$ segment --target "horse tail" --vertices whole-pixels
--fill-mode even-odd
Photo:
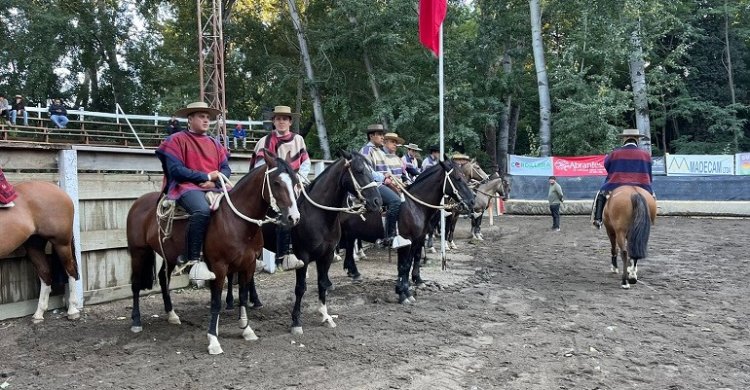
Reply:
[[[645,199],[641,194],[637,192],[631,195],[631,199],[633,211],[632,221],[627,236],[627,250],[630,257],[637,260],[647,257],[647,247],[650,233],[651,223],[648,206]]]

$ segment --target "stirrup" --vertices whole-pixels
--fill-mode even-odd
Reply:
[[[215,274],[209,270],[205,262],[203,261],[199,261],[192,267],[189,274],[189,278],[192,280],[212,280],[216,279]]]
[[[391,248],[395,249],[411,245],[412,241],[403,237],[399,235],[397,235],[392,239]]]
[[[286,271],[294,270],[302,268],[305,266],[305,263],[297,258],[293,253],[289,253],[284,255],[281,264],[282,269]]]
[[[5,203],[0,203],[0,208],[11,208],[15,206],[15,204],[12,200],[11,202]]]

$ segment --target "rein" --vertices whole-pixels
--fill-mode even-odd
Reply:
[[[267,216],[261,220],[249,217],[241,213],[234,205],[229,195],[226,184],[228,183],[231,185],[228,178],[219,171],[219,179],[224,196],[232,211],[240,218],[251,223],[261,226],[268,223],[279,223],[278,218],[271,218]],[[268,180],[269,174],[278,169],[275,167],[267,170],[264,174],[263,191],[261,197],[267,188],[270,199],[269,200],[270,205],[275,212],[279,213],[279,208],[270,187],[270,180]]]
[[[443,185],[443,195],[446,196],[446,184],[449,183],[450,184],[455,195],[458,199],[458,203],[445,205],[444,204],[438,205],[433,205],[425,202],[417,198],[413,195],[407,191],[406,186],[398,179],[394,180],[394,176],[391,177],[393,182],[400,188],[404,194],[405,194],[414,201],[419,204],[433,209],[444,210],[449,210],[453,208],[459,207],[463,200],[456,188],[454,184],[450,178],[450,174],[454,171],[452,169],[446,173]]]
[[[302,186],[301,192],[312,205],[323,210],[341,212],[352,214],[358,214],[361,216],[366,210],[364,204],[352,205],[345,207],[335,207],[322,205],[316,202],[310,197],[305,188],[305,186]],[[352,180],[353,185],[357,194],[357,198],[362,202],[366,200],[362,192],[363,190],[377,186],[377,183],[373,181],[364,186],[361,186],[356,179],[351,169],[350,163],[347,159],[346,166],[349,174]]]

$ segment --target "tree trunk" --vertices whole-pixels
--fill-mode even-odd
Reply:
[[[517,104],[513,104],[511,110],[509,127],[508,144],[508,154],[515,154],[515,150],[517,138],[517,127],[520,115],[520,106]]]
[[[489,122],[485,127],[485,151],[491,160],[491,171],[493,172],[498,171],[498,161],[496,158],[497,153],[496,149],[497,141],[497,127],[493,122]]]
[[[631,52],[629,62],[630,73],[634,99],[636,125],[640,134],[644,135],[649,138],[643,140],[640,144],[640,148],[651,154],[649,109],[648,104],[648,98],[641,38],[640,37],[640,21],[638,21],[636,27],[631,33],[630,42],[631,40]]]
[[[540,110],[540,127],[539,131],[540,139],[540,155],[546,157],[551,155],[551,104],[549,92],[549,87],[546,70],[546,65],[543,46],[541,30],[541,13],[539,0],[529,0],[532,31],[532,44],[534,56],[535,67],[537,76]]]
[[[510,93],[508,93],[505,98],[505,103],[501,113],[500,122],[499,133],[497,137],[496,160],[498,172],[503,175],[507,173],[508,148],[509,138],[510,118],[512,103],[512,97]],[[505,77],[509,77],[512,70],[512,60],[507,50],[506,50],[503,57],[503,69]]]
[[[381,97],[378,84],[376,80],[367,49],[363,47],[363,59],[366,69],[375,101],[379,103],[381,101]],[[387,132],[389,127],[388,122],[386,116],[381,113],[379,114],[381,122]]]
[[[294,0],[286,0],[289,6],[289,10],[297,36],[309,86],[310,94],[312,100],[320,147],[323,153],[323,159],[331,160],[330,148],[324,120],[322,104],[318,88],[315,79],[309,52],[298,11]]]
[[[300,76],[297,83],[296,104],[295,108],[297,113],[302,113],[302,105],[304,89],[304,79],[305,75],[304,62],[301,54],[300,56],[300,64],[299,68]],[[302,117],[300,116],[297,121],[294,122],[294,132],[300,135],[300,124]]]

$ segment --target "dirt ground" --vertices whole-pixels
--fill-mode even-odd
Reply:
[[[0,388],[23,389],[387,389],[750,389],[750,361],[749,306],[747,220],[727,219],[660,218],[651,233],[650,257],[639,263],[639,282],[629,290],[621,290],[618,276],[609,273],[609,248],[605,233],[590,228],[586,217],[562,216],[562,232],[552,232],[550,217],[502,216],[498,227],[484,226],[485,241],[475,245],[458,239],[459,249],[450,254],[450,270],[442,272],[436,254],[421,274],[429,283],[416,291],[417,303],[410,306],[398,305],[394,293],[395,263],[388,263],[386,252],[372,249],[359,264],[365,282],[353,285],[336,262],[331,273],[335,288],[329,296],[329,313],[338,315],[336,329],[320,325],[313,269],[303,308],[304,335],[292,336],[289,331],[293,284],[293,273],[260,274],[258,284],[264,308],[250,312],[251,325],[261,339],[251,342],[241,339],[235,312],[222,316],[220,338],[225,354],[213,357],[207,354],[208,290],[191,288],[172,293],[182,325],[168,325],[158,293],[142,299],[143,333],[130,333],[130,300],[85,307],[83,319],[73,323],[49,311],[43,324],[32,325],[29,317],[0,323]],[[456,237],[467,237],[468,223],[461,220]]]

